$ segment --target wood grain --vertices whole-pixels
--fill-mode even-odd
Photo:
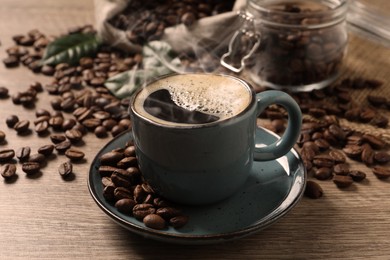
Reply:
[[[223,244],[204,246],[179,246],[152,241],[133,234],[112,222],[96,205],[89,194],[87,187],[87,178],[89,165],[95,155],[110,138],[97,139],[91,134],[85,138],[86,145],[82,147],[86,154],[86,163],[75,164],[75,178],[71,181],[64,181],[57,172],[57,166],[66,158],[59,156],[52,158],[37,177],[29,178],[19,170],[17,179],[11,184],[0,179],[0,259],[202,259],[388,259],[390,254],[390,181],[379,180],[362,164],[351,162],[355,168],[368,172],[368,180],[341,191],[330,181],[320,182],[325,192],[323,199],[315,200],[305,198],[286,216],[269,228],[259,233],[240,240]],[[37,28],[48,35],[62,33],[74,26],[94,23],[93,0],[34,0],[24,1],[2,0],[0,7],[0,59],[5,57],[5,49],[13,45],[11,38],[14,34],[24,33]],[[345,73],[383,79],[386,83],[386,95],[390,97],[390,49],[356,36],[352,36],[346,65],[348,69]],[[34,134],[20,137],[5,125],[5,117],[11,114],[27,119],[34,117],[34,110],[13,105],[10,99],[0,99],[0,129],[6,132],[8,141],[0,146],[16,148],[29,144],[35,152],[40,146],[51,142],[46,138],[39,137]],[[7,86],[10,90],[11,94],[24,89],[36,80],[46,84],[51,80],[45,76],[36,75],[24,68],[6,69],[0,63],[0,86]],[[49,98],[46,93],[41,93],[35,108],[50,108]],[[390,13],[390,6],[388,0],[374,1],[383,10]]]

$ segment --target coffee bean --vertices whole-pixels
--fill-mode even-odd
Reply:
[[[17,66],[19,65],[19,61],[17,57],[15,56],[9,56],[3,59],[3,61],[4,65],[8,68],[18,67]]]
[[[66,157],[70,159],[72,161],[78,161],[83,159],[85,155],[81,150],[74,148],[70,148],[65,151],[65,153]]]
[[[114,185],[110,177],[102,177],[102,179],[101,179],[103,187],[110,186],[108,185],[114,186]]]
[[[65,135],[61,134],[52,134],[51,136],[50,134],[50,138],[52,142],[52,143],[57,144],[62,142],[66,140],[66,139]]]
[[[6,136],[6,134],[2,131],[0,129],[0,143],[1,143],[5,140]]]
[[[357,145],[350,145],[343,148],[343,152],[350,158],[355,159],[360,157],[362,152],[362,147]]]
[[[44,155],[39,153],[35,154],[30,155],[28,161],[31,162],[36,162],[42,164],[45,160],[46,159]]]
[[[346,162],[346,158],[344,154],[341,151],[337,150],[332,150],[329,152],[329,156],[334,160],[336,164],[340,163],[344,163]]]
[[[14,164],[4,164],[0,169],[0,173],[3,178],[8,179],[14,177],[16,173],[16,165]]]
[[[369,143],[373,148],[378,149],[383,149],[386,145],[386,143],[380,138],[370,134],[365,134],[362,136],[362,140],[365,142]]]
[[[335,165],[333,169],[333,172],[337,175],[348,175],[350,172],[350,168],[348,164],[346,163],[342,163]]]
[[[75,129],[69,129],[71,130],[66,130],[65,132],[65,136],[73,143],[80,142],[78,141],[82,140],[82,138],[83,136],[81,132]]]
[[[387,167],[379,166],[375,166],[372,170],[375,175],[378,179],[386,179],[390,177],[390,169]]]
[[[30,155],[31,149],[31,148],[27,146],[25,147],[21,147],[21,148],[17,150],[16,155],[17,158],[21,161],[27,160],[28,159]]]
[[[113,172],[117,170],[118,168],[113,166],[107,165],[103,165],[99,166],[99,167],[98,171],[101,177],[110,176]]]
[[[55,149],[59,152],[64,152],[71,147],[71,142],[67,140],[63,141],[59,143],[55,144]]]
[[[138,165],[137,158],[135,157],[125,157],[122,159],[118,162],[117,161],[117,166],[121,168],[125,168],[134,167]]]
[[[169,224],[173,226],[173,227],[177,229],[182,227],[186,225],[188,223],[189,217],[187,216],[182,215],[174,217],[169,220]]]
[[[306,196],[313,199],[317,199],[323,196],[323,190],[319,184],[313,181],[309,180],[306,183],[305,191],[304,192],[305,196]]]
[[[127,147],[126,148],[124,151],[124,156],[129,157],[135,157],[135,146],[132,145]]]
[[[126,214],[132,214],[133,208],[136,204],[136,202],[132,199],[128,199],[124,198],[126,199],[121,199],[116,202],[115,205],[115,206],[118,210],[119,211]]]
[[[160,230],[165,228],[166,224],[165,220],[160,216],[156,214],[148,214],[150,215],[146,215],[143,219],[143,223],[146,224],[144,225],[151,228]]]
[[[158,209],[157,208],[156,214],[169,221],[172,218],[181,215],[180,209],[179,211],[178,209],[171,207],[162,207]]]
[[[115,199],[119,200],[124,198],[128,198],[132,199],[132,192],[128,189],[125,187],[116,187],[114,191],[114,193]]]
[[[9,95],[8,94],[9,92],[7,88],[2,86],[0,86],[0,99],[7,98],[8,98]]]
[[[315,155],[313,159],[313,164],[318,167],[326,167],[330,168],[333,167],[334,163],[334,161],[332,157],[328,155]]]
[[[108,201],[114,201],[115,199],[115,197],[114,192],[116,188],[114,187],[116,186],[106,186],[103,190],[103,197]]]
[[[361,160],[367,165],[372,165],[374,162],[374,157],[375,153],[374,151],[369,144],[364,144],[362,147]]]
[[[42,147],[38,148],[38,153],[45,155],[43,156],[48,156],[52,154],[54,149],[54,145],[48,144],[49,145],[40,146]]]
[[[64,118],[60,116],[54,116],[49,119],[49,125],[54,128],[52,129],[60,130],[62,129],[63,121],[64,123]]]
[[[77,123],[76,120],[72,119],[66,119],[63,121],[62,128],[64,131],[72,129]]]
[[[17,132],[19,134],[21,134],[27,132],[28,128],[29,130],[29,126],[30,122],[27,120],[22,120],[18,122],[14,125],[13,129],[14,128]]]
[[[351,176],[353,180],[353,181],[358,182],[359,182],[365,179],[366,178],[366,174],[364,172],[357,170],[353,170],[349,172],[349,176]]]
[[[41,135],[47,132],[48,131],[49,125],[48,121],[44,121],[37,123],[35,126],[35,131],[40,135]]]
[[[105,127],[103,126],[97,126],[94,130],[94,132],[96,136],[96,137],[101,138],[107,137],[107,131]]]
[[[154,214],[156,211],[156,209],[152,206],[154,205],[148,204],[138,204],[133,207],[133,213],[134,217],[140,220],[141,220],[145,219],[143,218],[150,214]]]
[[[124,157],[123,153],[122,153],[111,151],[112,152],[108,152],[100,156],[99,161],[100,159],[101,164],[110,165],[114,165],[118,162],[124,158]]]
[[[333,182],[335,183],[337,187],[342,188],[346,188],[350,186],[353,182],[353,180],[351,176],[347,175],[335,175],[333,178]]]
[[[384,164],[390,161],[390,154],[386,152],[382,151],[378,151],[380,152],[375,152],[374,158],[375,162],[382,164]]]
[[[13,128],[18,121],[19,123],[19,118],[15,115],[11,115],[6,118],[6,123],[8,127]]]
[[[28,175],[30,175],[38,173],[40,170],[40,164],[37,162],[24,162],[22,165],[22,170]]]
[[[0,162],[6,162],[11,160],[15,155],[15,153],[13,149],[3,148],[5,149],[0,149]]]
[[[119,135],[121,133],[125,131],[125,128],[124,127],[120,125],[117,125],[113,127],[111,131],[112,136],[115,137]]]
[[[318,168],[314,173],[314,177],[319,180],[326,180],[331,178],[332,176],[332,169],[327,167],[321,167],[323,168]]]
[[[58,170],[59,174],[63,177],[66,177],[72,174],[73,172],[73,167],[72,163],[68,162],[64,162],[60,164]]]

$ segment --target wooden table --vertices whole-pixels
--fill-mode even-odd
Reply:
[[[332,181],[320,182],[325,192],[321,199],[315,200],[304,197],[298,205],[286,216],[269,228],[249,237],[236,241],[223,244],[204,246],[180,246],[148,240],[131,233],[111,221],[97,206],[88,192],[87,181],[89,165],[95,155],[110,138],[98,139],[90,133],[85,139],[86,145],[82,148],[86,153],[86,163],[75,165],[75,179],[71,181],[64,181],[57,172],[58,164],[65,158],[58,156],[52,159],[42,171],[42,175],[36,178],[27,178],[23,172],[19,172],[18,177],[13,183],[0,182],[0,259],[202,259],[333,259],[337,258],[356,259],[390,259],[390,181],[380,181],[363,165],[352,161],[353,167],[366,171],[368,175],[368,181],[343,190],[336,188]],[[70,27],[94,22],[94,7],[92,0],[31,0],[27,1],[15,0],[2,0],[0,7],[0,59],[6,57],[5,49],[13,45],[11,37],[16,34],[23,33],[36,28],[48,35],[57,35],[65,32]],[[353,75],[360,75],[385,80],[385,88],[390,88],[390,49],[352,35],[350,44],[347,65]],[[34,150],[50,141],[46,138],[39,138],[34,134],[19,136],[5,125],[5,117],[11,114],[16,114],[25,119],[34,117],[34,110],[29,110],[12,104],[11,99],[0,99],[0,129],[7,133],[7,142],[0,147],[19,147],[28,143]],[[34,80],[49,84],[50,78],[34,74],[25,68],[7,69],[0,63],[0,86],[6,86],[12,93],[26,89]],[[39,96],[36,107],[50,109],[49,96],[45,92]],[[374,3],[389,15],[390,5],[387,0],[379,0]]]

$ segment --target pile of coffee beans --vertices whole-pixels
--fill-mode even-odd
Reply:
[[[226,1],[212,0],[197,1],[195,0],[162,0],[158,1],[148,0],[143,1],[131,1],[123,12],[113,17],[110,22],[114,27],[124,31],[126,31],[127,38],[133,43],[141,45],[145,44],[147,42],[160,39],[166,27],[174,26],[182,23],[189,27],[197,20],[206,17],[226,12],[232,10],[235,1],[230,0]]]
[[[331,10],[325,4],[310,3],[310,7],[306,2],[300,1],[299,4],[272,4],[264,7],[271,11],[262,13],[258,19],[261,21],[261,43],[260,47],[256,52],[249,66],[252,73],[265,82],[269,82],[273,84],[286,87],[308,85],[315,83],[322,82],[333,78],[337,75],[346,50],[347,42],[347,35],[345,24],[339,22],[332,24],[335,18],[334,14],[326,14],[326,10]],[[253,12],[257,14],[257,9]]]
[[[179,228],[185,225],[188,221],[188,216],[184,215],[174,204],[158,196],[143,178],[138,166],[134,144],[130,142],[125,146],[102,154],[99,158],[99,166],[98,171],[102,179],[102,185],[104,186],[103,195],[106,200],[114,205],[122,213],[132,216],[141,221],[148,227],[156,229],[163,229],[170,225],[175,228]]]
[[[299,140],[297,142],[302,159],[311,179],[308,183],[306,191],[306,196],[317,198],[322,196],[323,191],[318,183],[313,182],[313,180],[332,180],[340,188],[345,188],[366,178],[367,173],[351,169],[347,159],[360,162],[369,167],[374,175],[380,179],[390,178],[390,171],[387,165],[390,161],[389,145],[384,138],[379,135],[364,132],[341,125],[340,119],[343,119],[365,125],[366,124],[387,130],[389,124],[386,110],[390,112],[390,104],[386,97],[381,97],[369,94],[366,98],[367,102],[354,102],[352,94],[363,89],[377,89],[382,86],[383,82],[371,79],[355,78],[347,78],[325,89],[302,93],[291,93],[305,115]],[[285,130],[286,122],[286,112],[278,106],[271,106],[260,116],[272,121],[266,128],[281,133]]]

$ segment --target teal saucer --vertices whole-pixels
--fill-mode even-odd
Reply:
[[[107,215],[117,223],[129,230],[144,237],[161,241],[182,244],[212,244],[241,238],[255,233],[271,225],[289,212],[298,202],[302,196],[306,181],[306,172],[301,159],[297,152],[293,149],[286,155],[274,161],[254,162],[252,173],[243,187],[233,196],[219,203],[205,206],[181,206],[183,213],[189,216],[189,221],[182,229],[167,228],[163,230],[155,230],[147,227],[140,221],[131,216],[121,213],[112,205],[105,200],[102,194],[103,188],[98,170],[99,166],[98,158],[102,154],[119,147],[124,147],[126,142],[132,139],[132,132],[128,131],[118,136],[107,144],[96,156],[90,168],[88,183],[90,193],[97,204]],[[272,143],[279,137],[275,134],[265,129],[258,129],[255,137],[266,145]]]

